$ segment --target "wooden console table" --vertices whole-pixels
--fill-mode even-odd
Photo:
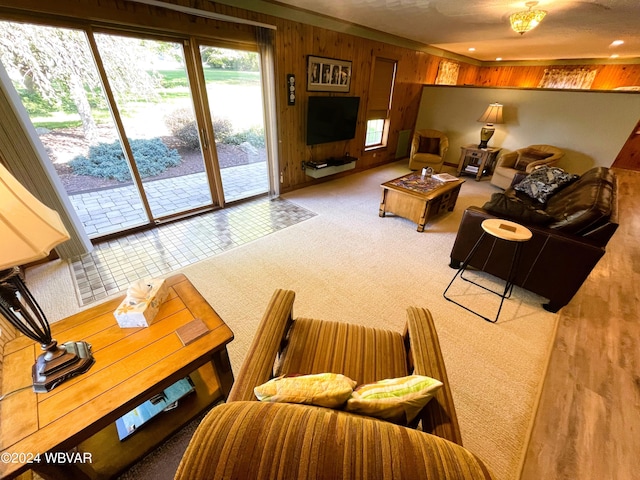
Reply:
[[[146,454],[172,433],[218,401],[225,400],[234,382],[226,346],[233,338],[233,333],[183,274],[168,277],[169,295],[150,327],[121,329],[112,315],[123,296],[81,312],[52,325],[53,336],[59,341],[84,340],[91,344],[95,363],[88,372],[64,383],[47,393],[36,394],[30,389],[21,390],[0,402],[0,478],[11,478],[30,468],[45,478],[110,478]],[[118,440],[114,421],[189,374],[196,386],[196,391],[181,400],[176,409],[163,413],[123,443]],[[9,392],[31,385],[31,368],[40,351],[40,347],[23,335],[4,345],[2,392]],[[190,341],[181,327],[189,328],[203,324],[201,335]],[[51,452],[65,452],[65,456],[51,458]]]

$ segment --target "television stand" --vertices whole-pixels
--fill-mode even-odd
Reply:
[[[302,161],[302,167],[306,175],[316,179],[332,175],[349,170],[354,169],[357,158],[350,156],[345,156],[341,157],[332,157],[322,161]]]

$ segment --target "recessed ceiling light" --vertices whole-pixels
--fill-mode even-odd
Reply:
[[[502,57],[498,57],[497,56],[496,61],[502,61]]]
[[[615,47],[624,44],[624,41],[622,40],[614,40],[610,45],[610,47]]]
[[[473,52],[477,50],[473,47],[469,47],[471,48],[468,48],[468,51]]]
[[[620,56],[617,54],[613,54],[609,57],[612,58],[617,58]]]

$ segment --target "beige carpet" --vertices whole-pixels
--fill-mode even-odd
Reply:
[[[319,214],[313,218],[182,270],[234,331],[236,337],[229,349],[234,370],[238,370],[266,304],[275,288],[293,289],[297,293],[294,315],[345,321],[403,331],[406,306],[413,305],[428,307],[434,315],[455,399],[465,446],[484,460],[498,479],[517,479],[557,319],[540,307],[544,299],[520,289],[506,302],[498,323],[491,324],[445,300],[441,294],[455,272],[448,267],[449,254],[463,210],[467,205],[482,205],[496,189],[486,179],[479,183],[467,176],[454,212],[435,218],[423,233],[416,232],[416,225],[400,217],[379,218],[380,183],[408,172],[404,164],[399,162],[290,193],[283,197]],[[68,267],[59,261],[28,271],[28,282],[51,320],[79,311]],[[453,293],[489,315],[497,309],[497,296],[469,290],[466,285]]]

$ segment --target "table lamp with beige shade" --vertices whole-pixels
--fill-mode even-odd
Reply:
[[[481,130],[481,141],[477,148],[484,149],[488,148],[488,143],[495,131],[494,124],[503,124],[503,105],[496,102],[490,104],[482,115],[477,121],[485,123]]]
[[[37,392],[46,392],[72,377],[87,371],[94,363],[90,345],[83,341],[77,342],[73,341],[60,345],[52,338],[49,321],[22,279],[18,266],[47,257],[52,248],[70,238],[57,212],[45,206],[14,178],[4,166],[0,164],[0,314],[21,333],[40,344],[44,353],[39,356],[33,367],[33,389]]]

